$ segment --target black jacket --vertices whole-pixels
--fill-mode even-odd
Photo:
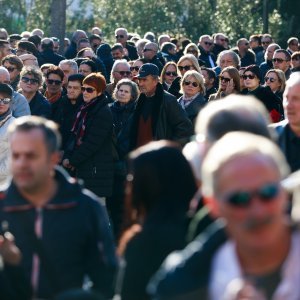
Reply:
[[[158,83],[155,95],[155,101],[152,113],[152,129],[154,140],[166,139],[176,141],[182,144],[185,144],[193,134],[193,127],[185,112],[179,104],[174,96],[163,90],[162,84]],[[135,149],[137,141],[139,120],[143,105],[144,102],[147,101],[145,94],[141,94],[137,102],[132,118],[130,137],[130,149]]]
[[[47,63],[50,63],[55,65],[58,66],[60,62],[66,58],[56,53],[53,50],[49,49],[48,49],[41,52],[39,58],[39,64],[40,66]]]
[[[30,108],[31,112],[31,115],[42,116],[40,117],[50,118],[52,111],[51,105],[47,99],[38,91],[37,91],[35,95],[29,103]]]
[[[34,208],[19,192],[13,182],[5,193],[5,198],[0,204],[0,210],[2,214],[2,218],[8,222],[10,230],[15,237],[16,244],[20,249],[23,255],[22,266],[28,279],[30,280],[32,269],[32,261],[34,253],[38,253],[35,240],[39,240],[38,244],[44,254],[44,259],[39,255],[41,266],[39,277],[37,298],[49,299],[62,290],[81,287],[85,275],[89,275],[94,284],[93,288],[99,291],[108,297],[112,296],[113,281],[116,269],[116,260],[112,236],[107,214],[105,208],[99,203],[94,195],[81,187],[57,169],[55,177],[58,184],[58,190],[54,197],[41,209]],[[37,216],[41,218],[42,234],[40,238],[35,238],[34,229]]]
[[[126,48],[128,52],[128,57],[131,59],[129,60],[134,60],[138,59],[138,56],[137,51],[135,47],[126,42],[126,44],[125,48]]]
[[[97,99],[98,103],[89,110],[87,114],[86,127],[85,133],[82,140],[82,144],[74,149],[72,152],[68,151],[65,156],[76,169],[77,175],[78,178],[83,179],[85,187],[89,189],[99,196],[102,197],[106,197],[111,196],[113,181],[113,159],[112,148],[113,126],[112,115],[108,106],[108,101],[106,96],[102,95]]]

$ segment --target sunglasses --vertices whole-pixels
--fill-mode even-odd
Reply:
[[[197,82],[185,81],[183,81],[183,84],[187,86],[192,85],[194,87],[198,87],[199,86]]]
[[[115,71],[115,72],[120,74],[122,76],[130,76],[131,74],[131,72],[129,71]]]
[[[139,71],[140,67],[136,66],[132,67],[134,66],[130,67],[131,72],[132,71],[136,70],[134,71]]]
[[[10,73],[14,71],[14,70],[18,68],[10,67],[5,67]]]
[[[175,72],[171,72],[167,71],[169,72],[165,72],[165,75],[170,76],[175,76],[173,77],[177,76],[177,73]]]
[[[0,98],[0,103],[3,104],[8,104],[12,101],[11,100],[10,98],[2,98],[4,99]]]
[[[211,42],[204,42],[205,45],[209,45],[210,46],[214,44]]]
[[[300,60],[300,56],[294,56],[293,58],[292,56],[292,60],[294,60],[299,61]]]
[[[253,75],[244,75],[241,77],[245,80],[248,78],[252,80],[253,79],[257,76]]]
[[[274,81],[275,83],[275,78],[265,77],[264,80],[265,78],[265,82],[269,81],[273,83]]]
[[[280,184],[274,183],[264,185],[255,191],[237,191],[227,195],[224,198],[226,202],[235,207],[245,208],[249,206],[254,197],[258,197],[262,202],[266,203],[270,202],[277,196],[278,196],[280,190],[279,185]]]
[[[89,87],[85,88],[87,87],[81,87],[81,89],[82,93],[86,91],[88,93],[93,93],[95,90],[95,88]]]
[[[144,52],[154,51],[152,49],[143,49],[143,53]]]
[[[270,44],[272,42],[268,41],[263,41],[262,44]]]
[[[38,82],[38,80],[33,78],[23,77],[21,79],[22,82],[32,84],[37,84]]]
[[[185,70],[186,71],[190,70],[192,66],[191,65],[187,65],[185,66],[178,66],[178,68],[180,71]]]
[[[120,38],[124,38],[124,35],[115,35],[116,40],[117,39]]]
[[[63,82],[59,80],[57,80],[47,79],[47,83],[51,85],[56,84],[54,85],[59,85]]]
[[[196,53],[198,52],[195,50],[188,50],[187,53],[191,54]]]
[[[231,79],[230,78],[226,78],[226,77],[221,76],[219,77],[220,81],[225,81],[226,83],[230,82]]]
[[[273,57],[272,62],[277,62],[281,64],[282,63],[284,62],[282,61],[286,61],[286,60],[279,58],[274,58]]]

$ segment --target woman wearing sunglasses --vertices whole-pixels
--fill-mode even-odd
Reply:
[[[90,190],[100,197],[111,197],[113,180],[113,165],[112,142],[112,135],[113,127],[112,116],[108,106],[109,101],[104,94],[106,83],[104,76],[99,73],[91,73],[83,80],[82,87],[83,99],[84,103],[78,111],[75,121],[71,130],[73,134],[69,141],[67,150],[64,155],[63,166],[76,174],[76,177],[82,179],[86,188]]]
[[[278,69],[271,69],[266,73],[265,80],[265,86],[269,86],[273,93],[280,98],[281,102],[283,99],[283,93],[285,89],[286,81],[285,75],[283,71]]]
[[[50,118],[52,110],[50,102],[43,95],[40,91],[43,81],[43,76],[42,72],[38,69],[32,66],[25,66],[20,73],[19,92],[26,98],[28,102],[30,107],[31,115],[41,116],[46,118]]]
[[[171,86],[172,82],[178,77],[177,68],[177,66],[175,62],[170,62],[166,63],[162,71],[160,78],[160,80],[163,86],[164,90],[168,91]]]
[[[252,95],[261,101],[262,101],[265,106],[269,112],[271,120],[274,122],[278,122],[283,119],[283,108],[281,100],[273,93],[269,86],[260,86],[260,76],[261,76],[259,67],[255,65],[249,65],[245,70],[243,74],[244,84],[246,88],[242,92],[243,94]]]
[[[230,66],[225,68],[221,71],[219,78],[219,87],[217,93],[211,95],[209,99],[209,101],[216,100],[218,100],[225,97],[230,94],[236,93],[240,93],[240,79],[238,70],[234,67]]]
[[[177,64],[177,72],[179,76],[172,82],[171,86],[168,91],[170,93],[174,95],[177,99],[183,95],[180,92],[180,81],[183,76],[186,72],[190,70],[194,70],[200,73],[201,75],[201,71],[197,58],[192,54],[187,54],[182,56],[179,60]]]
[[[140,59],[136,59],[138,60],[133,61],[132,65],[130,66],[130,70],[132,75],[132,79],[133,78],[138,75],[140,67],[147,62],[146,61],[146,60],[142,58]]]
[[[204,78],[201,74],[194,70],[186,72],[183,76],[181,83],[181,93],[184,95],[178,99],[179,103],[186,112],[189,118],[192,122],[194,124],[199,111],[205,106],[206,102],[204,98],[205,90],[204,82]]]

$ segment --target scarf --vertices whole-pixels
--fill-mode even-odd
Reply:
[[[80,146],[82,143],[82,139],[84,136],[86,128],[86,121],[88,113],[88,111],[98,103],[98,98],[96,98],[87,103],[83,104],[77,114],[73,126],[71,130],[71,132],[73,132],[75,136],[75,146]]]
[[[0,115],[0,128],[12,115],[11,109],[8,109],[4,114]]]
[[[54,103],[61,97],[62,92],[61,91],[58,93],[52,96],[51,97],[46,89],[46,91],[44,95],[52,105]]]

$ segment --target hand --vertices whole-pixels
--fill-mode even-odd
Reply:
[[[5,232],[4,236],[0,236],[0,255],[2,255],[4,262],[13,265],[18,265],[21,261],[22,255],[19,249],[15,244],[14,237],[10,232]]]
[[[227,85],[225,92],[226,95],[228,95],[232,93],[234,89],[234,86],[233,79],[230,79],[230,80]]]

